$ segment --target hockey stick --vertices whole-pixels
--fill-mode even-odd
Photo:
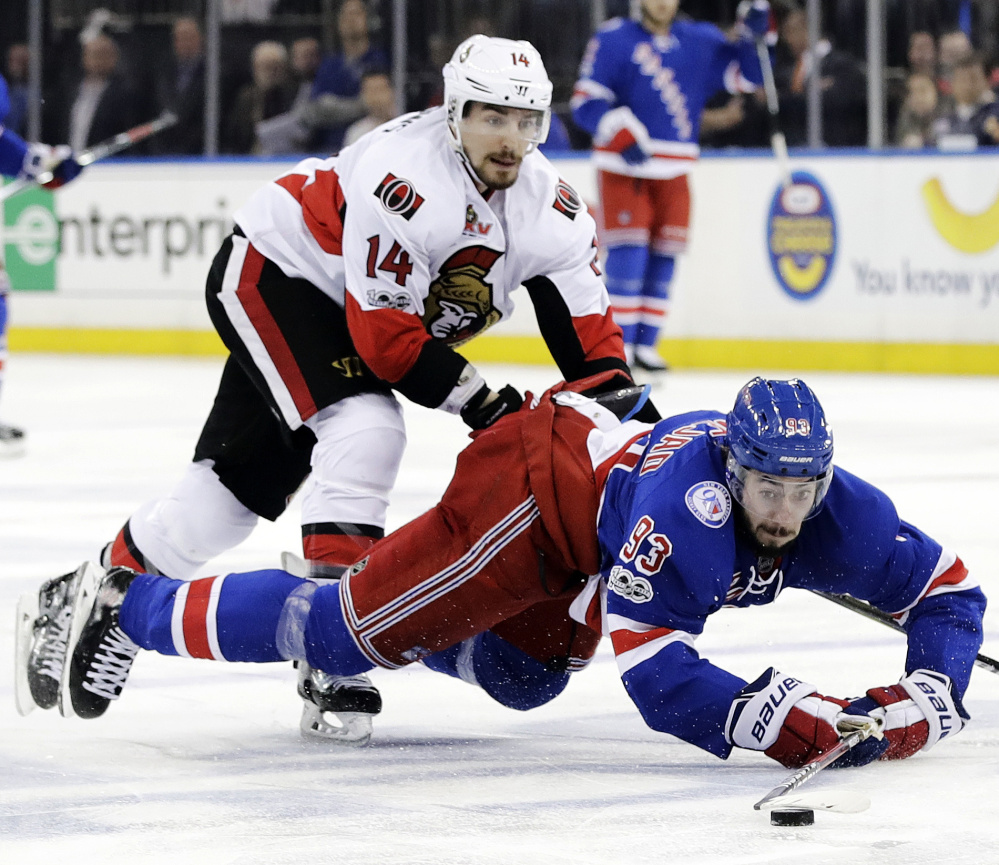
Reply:
[[[847,595],[818,591],[813,592],[822,597],[904,634],[905,630],[894,618],[865,602]],[[999,661],[979,653],[975,659],[975,666],[988,670],[993,673],[999,674]]]
[[[793,796],[789,795],[799,787],[874,733],[876,729],[875,725],[869,724],[854,730],[845,736],[833,747],[809,763],[795,771],[754,805],[754,810],[770,810],[776,808],[807,808],[848,813],[865,810],[870,804],[867,798],[858,794],[843,792],[824,795],[807,796],[803,795]]]
[[[771,136],[771,145],[777,162],[783,188],[787,189],[792,183],[792,178],[786,141],[784,134],[780,128],[779,115],[779,105],[775,81],[768,48],[763,38],[757,38],[755,42],[762,74],[769,115]]]
[[[178,119],[174,113],[167,111],[154,120],[131,128],[99,143],[93,147],[80,153],[75,159],[81,168],[104,159],[124,150],[177,123]],[[41,173],[32,179],[19,179],[0,188],[0,202],[5,200],[31,187],[44,185],[54,178],[53,172],[47,171]]]

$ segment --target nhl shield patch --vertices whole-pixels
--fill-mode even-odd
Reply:
[[[719,528],[725,524],[731,512],[731,500],[729,492],[723,484],[712,481],[705,481],[694,485],[686,492],[685,499],[688,508],[695,517],[705,525],[711,528]]]

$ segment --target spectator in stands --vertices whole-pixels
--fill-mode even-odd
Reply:
[[[928,31],[915,31],[910,34],[907,55],[908,68],[911,74],[917,73],[929,76],[935,81],[937,77],[937,47],[935,37]]]
[[[701,117],[700,134],[700,145],[705,148],[750,147],[769,147],[769,116],[764,92],[761,88],[752,93],[731,94],[724,91],[714,95],[708,102]]]
[[[73,95],[73,99],[63,118],[64,125],[62,138],[76,153],[138,124],[136,95],[118,69],[119,48],[112,38],[100,32],[83,45],[81,59],[83,76]]]
[[[962,30],[954,30],[943,34],[939,41],[939,73],[938,88],[941,93],[947,96],[951,96],[951,77],[953,69],[956,63],[971,53],[973,48],[969,37]]]
[[[202,154],[204,145],[205,74],[202,33],[197,19],[190,16],[177,18],[172,29],[172,57],[154,83],[156,111],[170,110],[178,116],[178,123],[151,140],[151,147],[154,152],[162,154]]]
[[[789,146],[808,144],[807,127],[807,104],[808,84],[812,75],[819,75],[822,103],[822,126],[824,143],[830,146],[861,146],[866,143],[867,131],[866,102],[866,78],[859,63],[846,53],[835,49],[827,39],[821,39],[814,47],[810,47],[806,14],[801,8],[793,7],[783,18],[779,29],[780,39],[785,50],[778,55],[775,76],[779,96],[781,121]]]
[[[297,85],[296,104],[305,104],[310,98],[315,79],[322,61],[322,54],[319,42],[315,37],[305,37],[293,40],[290,51],[290,61],[292,75]]]
[[[296,84],[291,80],[288,52],[284,45],[275,41],[262,41],[253,48],[251,59],[252,81],[240,90],[229,113],[225,127],[224,150],[230,153],[268,155],[277,152],[287,152],[284,148],[276,147],[274,141],[258,137],[258,127],[261,122],[287,113],[293,104],[297,90]]]
[[[900,110],[895,132],[894,143],[903,148],[915,149],[934,146],[936,142],[936,134],[935,125],[938,118],[939,98],[935,77],[921,71],[909,74],[906,83],[906,95]]]
[[[367,4],[362,0],[343,0],[338,13],[337,23],[339,40],[339,51],[324,58],[317,72],[313,87],[311,102],[302,117],[309,127],[320,131],[319,145],[321,150],[332,151],[340,148],[347,126],[364,115],[364,108],[360,98],[361,79],[366,69],[389,69],[388,57],[382,50],[372,44],[370,37]]]
[[[360,97],[366,111],[365,116],[354,122],[346,131],[343,142],[344,147],[351,144],[363,135],[397,116],[396,105],[396,95],[390,76],[384,70],[372,69],[364,72],[361,83]]]
[[[951,72],[952,95],[954,102],[953,108],[937,120],[936,127],[937,144],[943,148],[956,148],[982,146],[993,146],[999,143],[999,100],[989,86],[989,78],[984,59],[980,54],[973,52],[954,63]]]
[[[16,43],[9,46],[6,57],[5,72],[9,102],[8,112],[3,124],[5,128],[23,137],[26,133],[28,106],[28,81],[30,58],[30,49],[26,44]]]

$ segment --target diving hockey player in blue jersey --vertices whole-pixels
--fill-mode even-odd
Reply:
[[[690,193],[687,175],[699,155],[699,126],[705,104],[718,90],[750,91],[763,82],[753,38],[764,38],[770,28],[770,5],[764,0],[739,4],[740,37],[731,41],[716,25],[676,18],[680,0],[640,0],[640,20],[612,19],[602,26],[587,46],[571,102],[574,123],[592,135],[600,201],[599,238],[607,253],[605,272],[616,320],[622,328],[631,366],[655,372],[666,368],[655,346],[669,305],[669,287],[674,275],[675,257],[686,249],[690,212]]]
[[[20,711],[59,702],[62,714],[96,718],[119,696],[139,646],[168,654],[253,662],[301,659],[331,675],[346,676],[418,662],[481,687],[502,704],[524,710],[553,699],[593,655],[599,633],[610,636],[625,687],[648,724],[726,759],[734,747],[762,751],[787,767],[802,765],[835,745],[846,731],[865,726],[877,732],[852,749],[837,766],[908,757],[960,732],[969,717],[961,704],[981,640],[985,598],[958,557],[899,516],[886,494],[833,464],[833,437],[818,399],[802,381],[754,379],[741,390],[730,413],[698,410],[649,424],[637,421],[643,391],[633,388],[593,400],[562,384],[480,432],[460,456],[454,477],[439,506],[380,541],[333,586],[321,586],[274,569],[187,582],[90,565],[49,582],[22,604],[46,607],[49,616],[22,615],[18,625],[16,689]],[[697,654],[694,643],[709,617],[720,609],[772,603],[788,587],[853,595],[894,616],[909,636],[904,672],[899,680],[848,700],[824,696],[812,685],[771,667],[750,684]],[[55,622],[72,619],[68,647]],[[63,676],[52,681],[52,660]]]
[[[32,179],[42,173],[51,171],[54,176],[45,186],[51,189],[60,186],[76,177],[82,170],[73,158],[71,149],[65,146],[53,148],[42,144],[29,144],[11,130],[4,128],[3,123],[10,109],[9,96],[6,80],[0,74],[0,174],[5,176]],[[2,389],[3,377],[7,354],[7,328],[8,316],[7,307],[10,281],[3,264],[4,250],[0,248],[0,389]],[[0,423],[0,457],[20,455],[23,451],[24,433],[20,428]]]

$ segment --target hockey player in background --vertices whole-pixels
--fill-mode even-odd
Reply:
[[[230,352],[215,401],[186,474],[168,495],[139,506],[104,553],[104,562],[189,580],[204,563],[247,538],[260,516],[274,521],[301,485],[303,550],[315,573],[336,576],[383,536],[389,492],[394,484],[405,442],[402,410],[394,391],[421,405],[459,415],[473,429],[485,428],[522,404],[514,386],[491,387],[456,348],[512,313],[515,290],[524,285],[551,353],[567,381],[614,370],[619,384],[631,384],[621,338],[597,264],[595,225],[577,195],[538,150],[549,129],[552,86],[538,53],[529,43],[475,35],[461,44],[444,70],[445,106],[391,120],[329,159],[309,158],[257,191],[235,215],[236,228],[217,254],[207,280],[207,305],[213,322]],[[299,688],[306,700],[302,729],[332,738],[344,733],[318,724],[314,704],[378,708],[381,697],[363,678],[332,682],[302,665]]]
[[[56,188],[75,178],[82,171],[68,146],[51,147],[43,144],[25,142],[18,134],[2,126],[10,108],[8,89],[6,81],[0,74],[0,175],[31,180],[43,173],[52,172],[53,178],[43,186],[50,189]],[[4,265],[4,249],[0,247],[0,394],[2,390],[7,354],[8,300],[10,288],[10,280]],[[0,422],[0,458],[21,455],[24,450],[24,431],[17,427]],[[4,233],[0,229],[0,239]]]
[[[669,288],[674,276],[676,257],[686,249],[690,212],[689,173],[697,158],[700,121],[705,104],[718,90],[750,91],[763,82],[753,38],[764,38],[770,27],[770,9],[766,0],[747,0],[738,7],[740,37],[732,40],[713,24],[676,18],[680,0],[639,0],[637,20],[615,18],[604,24],[588,44],[571,101],[574,122],[593,137],[593,160],[598,176],[600,241],[606,252],[606,280],[615,316],[623,331],[628,360],[635,368],[655,373],[667,369],[656,345],[669,305]]]
[[[189,583],[90,564],[41,586],[49,617],[22,617],[18,629],[17,692],[23,713],[46,690],[65,716],[97,717],[119,696],[138,648],[218,660],[263,662],[299,659],[339,677],[416,662],[479,686],[503,705],[525,710],[554,698],[593,654],[600,632],[610,637],[626,690],[649,725],[726,759],[735,747],[761,751],[787,767],[800,767],[838,742],[845,731],[863,727],[875,732],[838,761],[841,766],[904,758],[959,733],[968,719],[962,701],[981,640],[985,598],[958,557],[899,516],[887,494],[833,464],[833,437],[820,403],[803,381],[754,379],[741,389],[731,412],[691,411],[650,425],[630,418],[641,401],[628,390],[593,400],[561,385],[477,434],[460,456],[451,484],[438,506],[380,541],[334,585],[319,586],[276,569],[214,577]],[[699,656],[694,644],[709,617],[722,608],[771,604],[788,587],[853,595],[896,617],[907,633],[908,649],[902,678],[846,699],[825,696],[817,687],[771,667],[750,683]],[[55,655],[64,671],[60,683],[45,675],[45,658]],[[53,621],[72,619],[68,645]],[[39,606],[32,594],[21,604]]]

